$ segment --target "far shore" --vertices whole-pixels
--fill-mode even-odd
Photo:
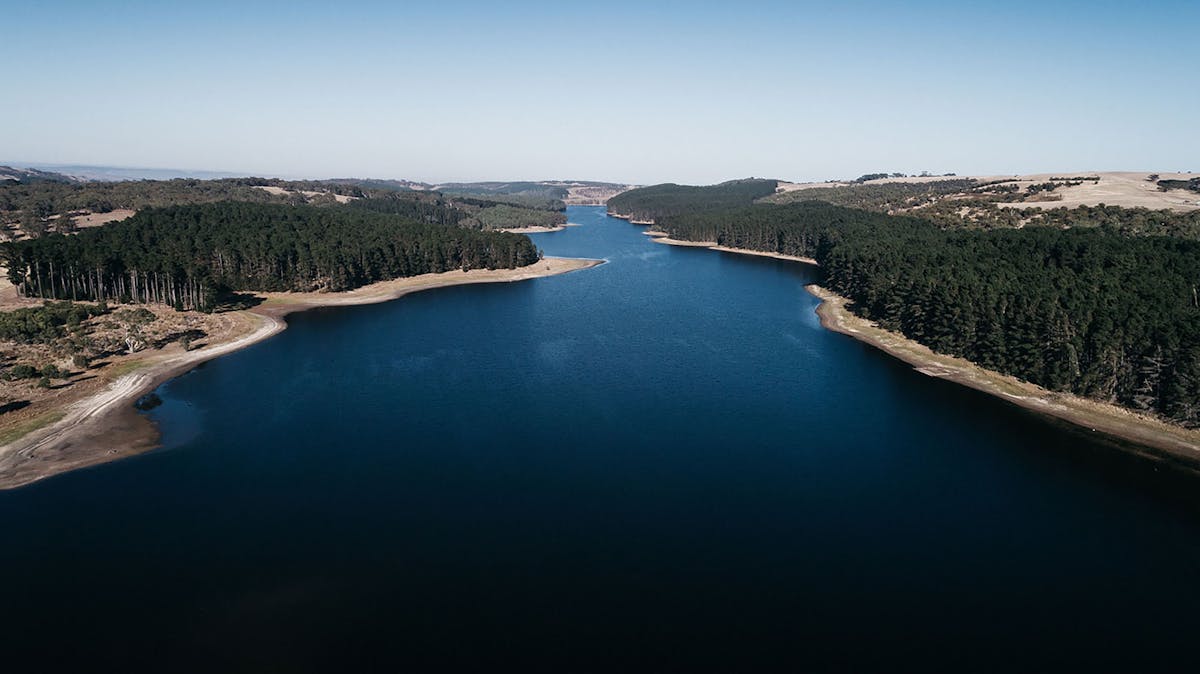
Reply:
[[[1123,441],[1122,450],[1200,474],[1200,430],[1191,430],[1118,406],[1066,393],[1055,392],[1001,373],[987,369],[961,358],[939,354],[918,342],[882,328],[847,309],[847,299],[817,285],[807,285],[806,290],[823,301],[816,310],[823,327],[853,337],[911,365],[919,372],[965,385],[1026,409]],[[816,259],[722,246],[714,242],[683,241],[671,239],[663,232],[651,229],[644,232],[656,242],[671,245],[703,248],[731,253],[771,257],[817,266]]]
[[[189,371],[204,362],[265,340],[286,329],[286,315],[318,307],[361,305],[390,301],[415,292],[457,285],[519,281],[562,274],[603,264],[604,260],[547,257],[534,264],[514,269],[454,271],[389,280],[342,293],[255,293],[265,301],[252,309],[237,312],[244,320],[247,328],[233,339],[193,350],[150,354],[132,371],[117,378],[105,389],[45,415],[50,422],[0,447],[0,489],[11,489],[78,468],[91,466],[148,451],[159,445],[159,432],[151,421],[134,410],[133,403],[162,384]]]
[[[540,226],[533,226],[501,229],[500,231],[511,233],[522,234],[544,233],[561,231],[568,227],[572,227],[579,226],[579,223],[574,223],[568,222],[560,225],[550,227]]]
[[[641,220],[633,219],[632,216],[620,214],[609,211],[606,214],[610,217],[621,219],[628,221],[632,224],[639,225],[654,225],[654,220]]]
[[[645,230],[644,234],[651,237],[654,242],[670,245],[685,247],[700,247],[717,251],[772,258],[798,262],[815,266],[817,263],[815,259],[806,257],[789,255],[780,253],[737,248],[721,245],[716,242],[706,241],[689,241],[672,239],[664,232],[653,230]]]

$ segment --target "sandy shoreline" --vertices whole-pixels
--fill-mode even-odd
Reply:
[[[625,220],[636,225],[651,225],[655,224],[653,220],[636,220],[631,217],[633,216],[618,214],[610,211],[606,211],[607,216]]]
[[[526,234],[556,232],[561,231],[568,227],[580,226],[579,223],[574,223],[568,222],[561,225],[550,227],[535,226],[515,228],[510,228],[498,230],[509,233]]]
[[[258,293],[266,301],[251,310],[239,312],[247,321],[247,330],[235,339],[191,351],[153,355],[137,370],[119,377],[104,390],[68,405],[54,422],[32,431],[0,448],[0,490],[19,487],[56,474],[141,453],[157,446],[159,437],[157,429],[146,417],[137,413],[131,403],[164,383],[189,371],[204,362],[260,342],[286,329],[285,317],[289,314],[317,307],[361,305],[390,301],[414,292],[456,285],[520,281],[566,273],[603,264],[602,260],[548,257],[532,265],[516,269],[455,271],[385,281],[344,293]]]

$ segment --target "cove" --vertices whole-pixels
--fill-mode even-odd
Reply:
[[[1024,668],[1180,669],[1197,664],[1192,642],[1200,624],[1200,515],[1195,482],[1115,454],[1102,442],[976,392],[925,376],[854,340],[821,329],[805,287],[820,272],[792,262],[654,244],[635,225],[605,216],[603,208],[573,207],[568,218],[581,226],[533,237],[547,255],[606,258],[608,265],[520,283],[444,288],[377,305],[314,310],[291,317],[288,331],[159,387],[162,404],[147,413],[162,427],[163,449],[0,494],[0,570],[6,580],[0,634],[8,661],[103,669],[232,671],[496,667],[568,669],[898,668],[989,669]]]

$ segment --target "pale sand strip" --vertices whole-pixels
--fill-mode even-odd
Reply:
[[[639,225],[651,225],[655,224],[653,220],[636,220],[631,217],[633,216],[618,214],[607,210],[606,214],[610,217],[621,219],[628,221],[632,224]]]
[[[502,229],[497,231],[522,234],[544,233],[561,231],[568,227],[573,227],[580,226],[579,223],[572,223],[568,222],[564,224],[551,227],[534,226]]]
[[[259,293],[265,300],[259,307],[241,313],[253,327],[248,332],[231,341],[213,344],[188,352],[148,359],[142,368],[117,378],[107,389],[69,405],[59,419],[0,448],[0,489],[14,488],[69,470],[98,464],[142,452],[157,446],[158,432],[149,421],[133,411],[132,403],[166,381],[189,371],[201,363],[264,340],[286,329],[285,315],[315,307],[359,305],[385,302],[414,292],[456,285],[518,281],[566,273],[602,264],[602,260],[548,257],[532,265],[516,269],[456,271],[412,277],[377,283],[344,293]]]

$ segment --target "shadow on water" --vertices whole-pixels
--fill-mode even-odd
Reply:
[[[1003,448],[1016,459],[1029,462],[1038,470],[1051,471],[1065,478],[1100,485],[1105,489],[1128,490],[1141,498],[1159,502],[1179,512],[1190,512],[1200,522],[1200,476],[1192,466],[1175,464],[1154,454],[1154,450],[1065,421],[941,378],[921,374],[906,363],[867,345],[855,342],[869,360],[878,361],[879,367],[894,371],[904,387],[911,389],[929,388],[931,398],[954,406],[954,413],[966,419],[976,416],[994,416],[1006,420],[1003,425],[1014,437],[1034,439],[1029,442],[1014,442]],[[838,335],[847,340],[854,338]]]

